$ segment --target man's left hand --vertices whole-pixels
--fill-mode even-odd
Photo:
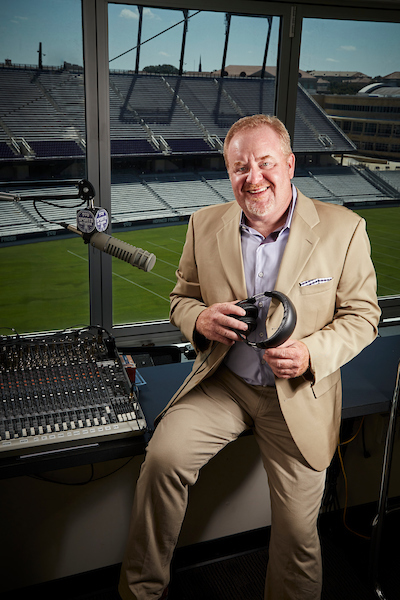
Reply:
[[[310,355],[307,347],[303,342],[293,339],[289,339],[278,347],[266,349],[263,357],[270,367],[275,376],[279,378],[290,379],[301,375],[306,372],[310,365]]]

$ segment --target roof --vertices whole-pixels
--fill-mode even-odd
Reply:
[[[381,81],[380,83],[374,83],[370,84],[359,90],[358,95],[367,95],[377,97],[393,97],[395,98],[400,97],[400,87],[389,86],[385,86]]]
[[[370,79],[370,77],[362,72],[354,71],[321,71],[313,70],[308,72],[317,77],[332,77],[341,78],[339,77],[346,78],[366,78]]]
[[[256,66],[252,65],[229,65],[224,68],[226,73],[230,76],[234,76],[259,77],[261,73],[262,67],[261,65]],[[265,66],[265,72],[272,77],[276,77],[277,66]],[[309,72],[299,69],[300,78],[309,79],[316,79],[316,77]],[[216,70],[211,73],[211,75],[220,76],[222,70]]]
[[[398,72],[394,72],[383,77],[381,78],[384,79],[400,79],[400,71],[396,71]]]

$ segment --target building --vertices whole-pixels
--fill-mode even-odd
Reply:
[[[311,94],[327,91],[329,83],[318,75],[318,77],[306,71],[299,69],[299,82],[305,90]],[[224,68],[224,76],[247,78],[245,77],[258,78],[262,77],[262,66],[242,65],[229,65]],[[276,78],[276,66],[265,66],[264,77],[269,78]],[[221,70],[218,70],[211,73],[212,76],[221,77]]]
[[[323,95],[316,95],[315,99],[325,111],[356,145],[359,152],[364,155],[382,158],[394,161],[400,161],[400,87],[387,86],[387,83],[370,83],[354,95],[341,95],[337,94]]]

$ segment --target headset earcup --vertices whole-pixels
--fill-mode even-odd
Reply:
[[[237,305],[241,306],[246,312],[246,314],[242,316],[234,315],[229,315],[243,322],[248,325],[248,330],[244,331],[233,329],[241,338],[248,335],[255,330],[257,326],[258,310],[256,306],[252,303],[248,302],[244,300],[237,303]]]
[[[244,303],[240,305],[246,310],[246,315],[238,318],[244,322],[248,325],[248,330],[243,334],[248,335],[256,329],[257,325],[258,311],[257,307],[253,304],[248,303]]]

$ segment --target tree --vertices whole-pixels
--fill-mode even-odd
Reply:
[[[179,70],[175,67],[172,65],[166,64],[162,64],[164,65],[157,65],[147,66],[143,68],[143,72],[151,73],[164,74],[178,74]]]

